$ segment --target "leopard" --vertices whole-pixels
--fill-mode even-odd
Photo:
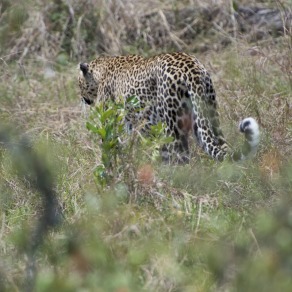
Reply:
[[[245,136],[238,150],[234,150],[225,139],[220,125],[217,98],[211,77],[204,65],[193,55],[183,52],[176,52],[172,53],[162,53],[148,57],[137,55],[124,55],[114,56],[102,55],[87,63],[79,63],[80,72],[78,77],[81,99],[85,104],[93,105],[99,102],[115,101],[122,97],[126,105],[128,99],[134,96],[139,100],[139,111],[129,110],[125,117],[125,128],[132,130],[136,128],[138,123],[142,123],[146,134],[150,127],[160,122],[164,124],[166,136],[172,137],[171,142],[162,146],[161,155],[164,162],[171,162],[186,163],[190,161],[189,137],[191,133],[203,151],[217,161],[222,161],[228,158],[234,161],[240,161],[256,154],[260,138],[259,124],[254,118],[250,117],[242,119],[239,124],[239,131]]]

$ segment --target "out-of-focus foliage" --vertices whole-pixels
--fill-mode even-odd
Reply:
[[[289,1],[136,1],[9,1],[3,0],[0,9],[0,127],[7,123],[18,134],[12,136],[13,147],[7,147],[2,135],[0,146],[0,291],[29,290],[33,284],[36,291],[230,291],[291,291],[292,234],[291,229],[292,159],[291,40],[290,9]],[[127,136],[123,122],[125,111],[124,104],[107,104],[107,108],[97,106],[84,112],[79,105],[76,63],[81,60],[88,61],[97,53],[139,53],[146,55],[169,50],[184,50],[195,53],[210,72],[216,89],[223,132],[232,146],[236,147],[241,138],[235,124],[244,117],[253,116],[260,122],[261,144],[254,160],[239,164],[218,163],[205,156],[192,139],[192,158],[189,165],[163,165],[159,160],[159,146],[165,142],[162,125],[154,126],[148,136],[139,135],[139,130]],[[37,230],[45,217],[47,204],[42,189],[38,187],[43,182],[49,182],[51,193],[57,195],[58,201],[52,204],[56,221],[52,221],[39,236]],[[27,144],[22,148],[23,136]],[[282,22],[276,22],[280,14]]]

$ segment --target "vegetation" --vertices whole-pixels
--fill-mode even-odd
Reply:
[[[212,27],[200,18],[194,19],[193,27],[198,27],[195,38],[188,38],[188,34],[178,34],[183,28],[178,16],[177,27],[167,16],[163,26],[165,46],[154,41],[150,30],[132,31],[133,21],[145,29],[144,17],[161,10],[161,18],[169,12],[179,16],[182,9],[196,6],[210,12],[213,8],[211,1],[166,1],[150,0],[146,8],[143,1],[17,1],[4,1],[0,9],[0,61],[2,66],[0,80],[0,291],[248,291],[291,291],[292,287],[292,144],[292,40],[291,27],[283,22],[283,33],[267,32],[255,40],[248,29],[245,33],[235,26],[234,12],[239,10],[237,1],[217,1],[232,25],[230,30],[215,20]],[[212,161],[193,142],[191,163],[187,165],[164,165],[159,160],[159,146],[169,138],[163,136],[163,125],[153,126],[150,137],[144,137],[137,131],[129,135],[125,133],[122,123],[125,110],[123,103],[99,105],[91,109],[80,106],[77,78],[77,62],[91,59],[96,53],[133,53],[152,54],[156,51],[175,50],[180,45],[185,51],[194,52],[211,73],[218,97],[221,124],[226,137],[234,148],[240,144],[237,122],[244,117],[253,116],[259,121],[261,129],[261,144],[255,159],[238,164]],[[283,19],[290,20],[289,1],[247,1],[239,1],[243,5],[278,10]],[[121,32],[128,23],[129,29],[125,36]],[[134,107],[136,102],[134,97],[131,102]]]

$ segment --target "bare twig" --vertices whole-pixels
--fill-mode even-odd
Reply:
[[[249,228],[249,232],[253,240],[254,241],[258,251],[259,255],[262,256],[262,253],[259,245],[254,233],[253,232],[252,228]]]
[[[195,230],[195,236],[196,238],[199,228],[200,221],[201,217],[202,209],[203,200],[201,199],[199,199],[199,208],[197,222]]]
[[[25,291],[33,291],[36,276],[35,257],[36,251],[43,242],[45,236],[51,227],[55,227],[59,221],[60,217],[57,198],[55,190],[55,183],[51,172],[40,157],[36,153],[31,150],[29,141],[24,137],[19,143],[13,143],[14,137],[9,129],[0,129],[0,140],[6,149],[7,149],[11,152],[14,163],[16,165],[20,175],[24,177],[32,186],[42,194],[43,211],[40,217],[37,225],[31,236],[27,251],[26,252],[28,259],[27,261],[25,283]]]

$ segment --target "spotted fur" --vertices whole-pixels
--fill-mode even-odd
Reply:
[[[141,111],[129,112],[126,117],[126,123],[128,128],[136,127],[137,121],[143,121],[146,130],[160,121],[166,123],[166,133],[174,138],[173,142],[164,146],[162,150],[162,156],[165,161],[177,160],[181,162],[189,161],[189,150],[188,141],[189,131],[193,134],[204,151],[217,160],[222,160],[228,156],[235,160],[241,160],[254,153],[259,143],[259,128],[257,122],[252,118],[244,119],[240,124],[239,130],[245,135],[245,143],[238,152],[231,152],[225,140],[220,127],[215,91],[209,74],[204,67],[194,56],[184,53],[168,53],[146,58],[137,55],[112,57],[106,56],[99,57],[89,63],[80,63],[79,85],[82,98],[88,105],[93,103],[110,99],[114,101],[121,96],[126,99],[135,95],[140,101]]]

